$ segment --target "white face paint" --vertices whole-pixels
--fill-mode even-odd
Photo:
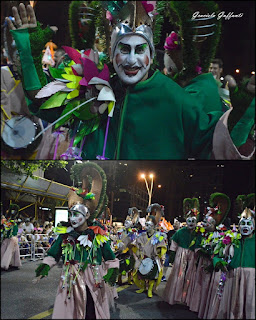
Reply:
[[[87,208],[85,206],[85,210],[86,208],[88,215],[87,213],[85,217],[85,215],[77,211],[73,211],[69,212],[69,216],[70,222],[72,226],[74,229],[79,227],[83,225],[88,218],[89,216],[89,212]]]
[[[186,220],[187,228],[193,230],[191,229],[195,229],[197,222],[197,221],[196,217],[188,217]]]
[[[248,218],[242,218],[239,222],[239,230],[241,234],[241,235],[246,236],[250,235],[254,230],[255,229],[253,220],[251,218],[247,219]]]
[[[214,231],[216,223],[214,218],[210,217],[205,217],[202,222],[202,224],[206,231],[210,232]]]
[[[145,222],[145,227],[147,231],[150,231],[154,229],[154,223],[150,220]]]
[[[151,58],[149,45],[146,40],[142,37],[137,35],[127,35],[120,40],[116,47],[114,52],[113,65],[115,70],[121,81],[128,85],[133,85],[147,78],[147,75],[150,68]]]
[[[132,225],[132,221],[130,220],[125,220],[124,224],[125,228],[130,228]]]

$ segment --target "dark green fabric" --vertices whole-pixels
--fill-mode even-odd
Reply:
[[[102,261],[102,257],[105,261],[109,260],[113,260],[115,259],[115,255],[112,250],[109,243],[107,242],[102,245],[101,247],[97,249],[97,255],[96,257],[98,265],[99,263],[100,265]],[[47,255],[50,256],[54,257],[54,259],[58,262],[62,256],[62,258],[63,262],[64,260],[64,255],[62,255],[62,247],[61,245],[63,241],[63,235],[59,235],[58,237],[49,250],[48,249]],[[85,248],[85,247],[81,246],[83,249],[83,257],[82,261],[84,262],[86,261],[88,256],[88,252]],[[81,254],[80,253],[76,248],[75,253],[74,260],[76,260],[80,262],[81,258]],[[72,236],[77,239],[78,238],[80,234],[76,233],[77,232],[72,232]],[[92,259],[90,258],[89,262],[92,263]]]
[[[7,231],[6,234],[5,238],[11,238],[12,236],[16,236],[18,232],[18,225],[16,223],[12,226],[11,226],[10,230]]]
[[[109,268],[107,273],[103,278],[109,285],[114,286],[116,282],[119,270],[118,268]]]
[[[16,223],[13,227],[13,231],[12,235],[15,236],[17,235],[18,231],[18,226]]]
[[[202,74],[196,77],[192,80],[189,83],[184,89],[188,93],[193,95],[200,102],[202,106],[204,111],[207,113],[213,111],[218,111],[223,112],[223,107],[220,96],[219,95],[218,86],[212,74],[213,73],[205,73],[207,74]]]
[[[42,263],[41,263],[35,271],[36,273],[36,277],[37,277],[41,275],[42,277],[47,276],[48,276],[48,273],[50,269],[50,266],[46,264]]]
[[[239,121],[234,127],[231,132],[230,135],[236,147],[239,147],[245,143],[249,135],[250,131],[253,126],[255,122],[255,98],[254,98]]]
[[[29,91],[33,90],[37,90],[41,88],[42,87],[35,68],[33,58],[31,52],[29,33],[27,27],[26,29],[22,29],[10,30],[11,33],[15,41],[17,49],[19,53],[22,68],[23,84],[24,88]]]
[[[200,245],[202,238],[201,234],[195,234],[195,231],[191,232],[187,227],[183,227],[175,232],[175,233],[171,239],[177,243],[180,247],[194,251],[196,248],[200,248]],[[194,245],[190,247],[189,246],[191,243],[194,238],[196,240]]]
[[[229,267],[234,269],[239,267],[248,268],[255,268],[255,234],[250,238],[242,238],[239,242],[239,248],[235,247],[234,250],[234,255],[229,265]],[[213,258],[214,267],[219,261],[224,260],[217,256]]]
[[[213,112],[207,115],[202,110],[201,104],[191,95],[187,93],[180,86],[157,70],[152,77],[128,89],[122,106],[117,105],[110,123],[109,133],[106,151],[106,157],[114,159],[186,159],[189,157],[194,157],[204,159],[208,159],[212,148],[212,138],[215,126],[223,112]],[[84,150],[88,159],[94,159],[97,155],[102,153],[106,122],[103,116],[102,122],[99,129],[88,136],[85,145]]]
[[[35,28],[29,28],[29,32],[31,51],[33,58],[35,67],[42,87],[48,83],[46,75],[43,70],[42,66],[42,62],[43,54],[42,52],[45,48],[45,44],[53,38],[54,32],[48,25],[44,30],[41,25],[38,21],[37,23],[37,27]]]

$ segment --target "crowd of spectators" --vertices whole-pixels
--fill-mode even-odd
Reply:
[[[34,245],[35,247],[35,255],[39,254],[40,255],[44,255],[49,247],[50,248],[51,244],[54,240],[56,236],[53,231],[53,223],[49,221],[41,222],[34,219],[27,218],[23,219],[18,219],[17,223],[18,225],[18,232],[17,236],[20,249],[20,254],[22,257],[22,259],[25,259],[25,256],[31,254],[31,246]]]

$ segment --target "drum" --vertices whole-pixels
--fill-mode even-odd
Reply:
[[[6,149],[7,153],[13,154],[17,155],[17,149],[19,154],[25,153],[26,154],[33,153],[41,142],[42,136],[40,136],[37,140],[33,140],[36,136],[41,130],[40,125],[35,123],[25,116],[14,116],[10,119],[5,121],[3,128],[1,137],[3,148]]]
[[[158,267],[156,261],[150,258],[147,258],[143,259],[138,269],[140,277],[144,279],[154,280],[158,278]]]

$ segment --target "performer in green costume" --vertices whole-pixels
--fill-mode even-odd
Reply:
[[[1,268],[5,270],[9,270],[10,266],[18,268],[22,266],[20,258],[20,252],[17,235],[18,231],[18,226],[15,220],[17,218],[19,211],[19,206],[16,204],[10,204],[7,217],[1,221]]]
[[[110,247],[109,238],[106,233],[97,222],[94,222],[96,217],[105,209],[106,191],[106,177],[104,172],[99,166],[94,163],[87,162],[82,164],[73,165],[74,174],[78,175],[83,184],[81,190],[70,190],[68,203],[69,207],[69,217],[72,228],[61,228],[60,233],[56,240],[51,247],[43,261],[36,270],[36,277],[35,282],[43,276],[47,276],[50,269],[57,264],[61,257],[63,261],[63,270],[54,306],[53,314],[53,318],[58,319],[102,319],[110,319],[110,305],[113,304],[114,293],[113,289],[107,285],[114,286],[118,274],[119,262]]]
[[[231,127],[226,123],[229,113],[215,112],[208,114],[202,112],[201,102],[186,92],[172,80],[167,78],[159,72],[150,69],[154,57],[153,18],[157,8],[140,1],[105,1],[100,4],[107,8],[107,15],[111,29],[111,50],[110,57],[117,75],[110,80],[106,65],[101,68],[91,50],[89,58],[83,58],[83,54],[71,48],[66,51],[74,61],[71,73],[62,76],[71,82],[66,85],[61,85],[56,89],[56,83],[42,89],[32,66],[33,62],[29,57],[29,38],[24,36],[36,21],[33,9],[28,6],[28,14],[32,17],[30,25],[27,21],[27,12],[24,6],[20,5],[21,20],[16,7],[14,11],[15,22],[19,22],[15,28],[12,22],[8,20],[9,25],[18,47],[21,57],[25,55],[23,66],[24,85],[34,103],[31,107],[35,113],[46,120],[57,120],[56,129],[64,123],[69,126],[73,123],[71,131],[76,143],[83,149],[82,158],[93,159],[160,159],[209,159],[213,150],[214,156],[219,159],[248,159],[237,151],[236,137],[229,138],[234,126],[238,123],[243,123],[240,129],[240,136],[247,136],[252,127],[250,122],[254,117],[254,106],[250,104],[253,97],[247,94],[245,89],[233,94],[240,97],[237,107],[232,110],[230,117],[236,120]],[[37,99],[33,99],[33,95],[39,97],[48,97],[54,94],[47,102]],[[81,103],[86,103],[85,96],[93,99],[82,107],[79,107]],[[94,61],[99,69],[95,69],[87,60]],[[88,63],[94,71],[88,75]],[[23,37],[22,46],[18,38]],[[78,116],[75,108],[80,109]],[[61,113],[64,118],[59,119]],[[83,148],[84,137],[86,142]]]
[[[218,285],[209,296],[209,303],[203,318],[206,319],[255,319],[255,231],[255,193],[247,195],[239,195],[236,200],[239,207],[239,232],[236,232],[236,241],[233,236],[227,231],[221,242],[226,243],[226,247],[223,251],[222,255],[220,250],[213,258],[213,262],[215,269],[219,271]]]
[[[164,300],[171,305],[178,303],[188,304],[190,301],[190,294],[192,290],[193,277],[195,277],[196,265],[197,257],[195,249],[199,247],[201,240],[201,234],[195,231],[196,229],[197,223],[199,216],[199,200],[196,198],[185,198],[183,201],[183,211],[187,226],[184,227],[175,232],[175,233],[171,239],[170,252],[170,261],[173,265],[164,290]]]

